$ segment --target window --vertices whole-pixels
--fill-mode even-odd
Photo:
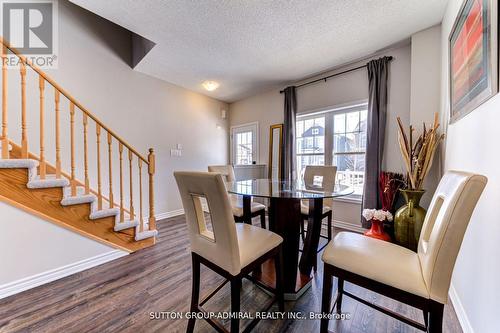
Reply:
[[[308,117],[300,118],[296,123],[296,143],[297,167],[298,177],[303,178],[304,168],[305,165],[325,165],[325,116],[319,116],[317,117]]]
[[[258,149],[257,140],[257,131],[258,127],[257,123],[250,124],[234,127],[231,130],[231,137],[232,163],[235,165],[248,165],[255,164],[257,159],[258,154],[257,153]]]
[[[303,177],[305,165],[337,165],[337,183],[353,187],[355,196],[361,196],[363,191],[366,141],[367,103],[358,103],[352,106],[339,108],[298,116],[296,125],[297,151],[297,169],[298,177]]]

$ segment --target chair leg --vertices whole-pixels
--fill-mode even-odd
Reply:
[[[192,255],[192,286],[191,305],[190,312],[199,312],[198,307],[199,300],[200,284],[200,262],[193,252]],[[195,319],[193,315],[189,320],[186,332],[190,333],[194,331],[195,323]]]
[[[300,232],[302,240],[303,243],[305,240],[305,231],[304,220],[305,219],[301,218],[300,225]]]
[[[329,243],[332,239],[332,223],[333,215],[332,211],[329,211],[327,217],[327,227],[328,225],[327,236],[328,241]]]
[[[266,221],[265,210],[263,209],[260,214],[260,219],[261,227],[264,229],[266,229]]]
[[[344,287],[344,280],[339,278],[337,282],[337,293],[338,293],[336,306],[336,310],[337,314],[341,314],[342,308],[342,303]]]
[[[431,301],[429,312],[428,327],[427,329],[428,333],[441,333],[442,331],[443,316],[444,306],[443,304],[433,301]]]
[[[239,277],[231,281],[231,311],[233,315],[231,319],[231,325],[230,323],[231,328],[230,333],[239,333],[239,328],[240,320],[238,316],[240,311],[240,294],[242,283],[242,281]]]
[[[280,247],[280,249],[278,253],[275,258],[275,263],[276,279],[275,284],[277,303],[278,301],[278,307],[280,312],[284,312],[284,283],[283,262],[283,258],[282,247]]]
[[[329,320],[328,319],[328,315],[330,312],[331,297],[332,287],[332,276],[329,272],[328,268],[325,264],[323,279],[322,304],[321,306],[322,316],[320,324],[320,333],[327,333]]]

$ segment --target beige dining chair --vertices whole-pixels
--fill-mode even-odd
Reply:
[[[233,215],[236,222],[244,222],[245,220],[243,206],[243,201],[241,196],[233,194],[230,194],[231,203],[232,207]],[[232,165],[213,165],[208,167],[208,171],[213,172],[220,173],[224,178],[225,182],[231,182],[235,181],[235,176],[234,169]],[[251,218],[259,216],[261,225],[262,228],[266,228],[265,205],[257,203],[252,200],[250,208]]]
[[[242,279],[246,277],[268,259],[274,258],[276,275],[275,288],[267,288],[275,294],[262,311],[268,311],[274,303],[278,302],[279,311],[284,311],[282,241],[282,237],[268,230],[242,223],[235,223],[230,202],[222,175],[217,173],[199,172],[174,172],[185,212],[191,248],[193,277],[192,278],[192,294],[190,312],[207,312],[201,307],[229,281],[231,290],[231,312],[236,313],[240,311],[240,293],[242,285]],[[200,302],[200,267],[201,263],[225,278],[224,282]],[[204,318],[217,332],[228,332],[218,321],[211,318]],[[206,215],[202,207],[201,198],[205,198],[208,203],[211,227],[207,227]],[[239,317],[235,316],[231,318],[231,333],[239,332]],[[187,332],[193,332],[196,318],[192,317],[188,323]],[[248,331],[257,324],[259,316],[244,330]]]
[[[474,209],[487,182],[487,178],[483,176],[459,171],[449,171],[443,176],[434,195],[424,222],[419,241],[417,253],[398,245],[354,233],[340,232],[326,248],[323,254],[324,268],[322,303],[321,311],[325,314],[330,312],[332,277],[338,277],[337,294],[335,304],[337,313],[341,314],[342,296],[345,295],[419,329],[433,333],[442,331],[443,307],[447,302],[449,288],[455,262],[466,230]],[[380,306],[367,301],[344,290],[344,280],[353,283],[422,310],[424,315],[424,325]],[[321,332],[327,332],[328,319],[321,320]]]
[[[337,168],[336,166],[306,166],[304,173],[304,182],[307,187],[312,189],[318,187],[328,191],[333,191],[335,183]],[[333,198],[325,198],[323,201],[323,207],[322,220],[327,218],[327,236],[320,234],[320,238],[325,238],[329,242],[332,238],[333,202]],[[300,229],[302,239],[304,242],[306,230],[304,224],[309,218],[310,213],[309,210],[309,200],[301,200],[301,213],[302,217]],[[316,250],[319,252],[328,244],[326,244]],[[317,268],[315,263],[314,269],[316,272]]]

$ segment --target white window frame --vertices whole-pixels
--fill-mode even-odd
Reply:
[[[323,115],[325,115],[325,142],[324,153],[319,155],[324,155],[325,165],[333,165],[333,132],[334,134],[333,126],[327,126],[328,122],[333,124],[333,118],[335,114],[352,112],[366,110],[368,106],[368,99],[357,101],[324,108],[306,111],[297,114],[297,120],[312,118]],[[338,201],[359,203],[362,199],[361,195],[352,194],[352,195],[345,197],[334,199]],[[366,154],[366,152],[359,152],[359,154]],[[348,153],[352,155],[356,153]]]
[[[253,151],[255,164],[259,164],[259,122],[253,122],[247,123],[230,127],[230,163],[234,166],[246,166],[243,164],[239,165],[235,164],[236,160],[236,151],[234,148],[234,138],[235,134],[242,132],[252,131],[253,143]]]

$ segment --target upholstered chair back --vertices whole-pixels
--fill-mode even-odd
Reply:
[[[227,182],[231,182],[235,181],[235,176],[234,169],[232,165],[215,165],[211,166],[208,166],[208,171],[218,173],[224,176],[224,180]]]
[[[475,206],[487,182],[487,178],[483,176],[465,172],[449,171],[442,178],[434,195],[426,216],[421,233],[418,246],[418,254],[421,264],[424,279],[430,294],[430,298],[443,304],[447,303],[447,297],[454,265],[466,230]]]
[[[240,271],[240,256],[236,229],[231,206],[222,175],[218,173],[200,172],[175,172],[174,175],[177,182],[183,205],[185,212],[192,251],[203,257],[234,275],[237,275]],[[202,198],[205,198],[209,208],[212,231],[208,229],[201,201]]]
[[[304,182],[308,187],[312,186],[313,187],[318,186],[322,188],[326,191],[332,191],[334,190],[337,167],[335,166],[311,166],[309,165],[305,167],[304,176]],[[324,205],[332,207],[333,201],[330,197],[329,199],[324,199]]]

